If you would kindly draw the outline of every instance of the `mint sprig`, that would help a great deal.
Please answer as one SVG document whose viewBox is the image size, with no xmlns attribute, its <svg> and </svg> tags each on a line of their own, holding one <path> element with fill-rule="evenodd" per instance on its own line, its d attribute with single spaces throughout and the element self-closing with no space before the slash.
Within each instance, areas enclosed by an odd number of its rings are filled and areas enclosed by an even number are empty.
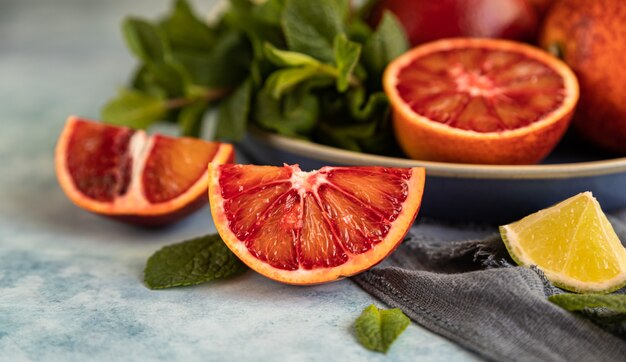
<svg viewBox="0 0 626 362">
<path fill-rule="evenodd" d="M 407 328 L 410 323 L 410 319 L 398 308 L 387 310 L 378 309 L 375 305 L 369 305 L 362 313 L 356 321 L 354 326 L 357 338 L 362 345 L 366 348 L 373 351 L 385 353 L 388 351 L 391 345 L 403 331 Z"/>
<path fill-rule="evenodd" d="M 390 13 L 385 14 L 375 30 L 365 20 L 366 16 L 358 9 L 351 9 L 349 0 L 267 0 L 262 2 L 247 0 L 231 0 L 228 8 L 214 24 L 208 24 L 194 13 L 186 0 L 176 0 L 169 14 L 156 22 L 129 16 L 123 23 L 123 32 L 129 49 L 139 62 L 129 86 L 103 108 L 103 121 L 138 128 L 147 128 L 160 121 L 177 123 L 183 135 L 199 137 L 207 120 L 218 122 L 209 128 L 217 131 L 209 136 L 224 140 L 241 140 L 250 123 L 276 133 L 358 151 L 393 155 L 398 150 L 390 124 L 389 105 L 382 88 L 382 72 L 390 61 L 408 49 L 408 42 L 400 22 Z M 210 110 L 216 110 L 218 117 L 204 117 Z M 145 102 L 137 101 L 140 95 Z"/>
<path fill-rule="evenodd" d="M 218 234 L 213 234 L 164 247 L 151 256 L 147 262 L 144 274 L 144 282 L 151 289 L 161 289 L 174 287 L 195 285 L 239 274 L 248 269 L 226 246 Z"/>
</svg>

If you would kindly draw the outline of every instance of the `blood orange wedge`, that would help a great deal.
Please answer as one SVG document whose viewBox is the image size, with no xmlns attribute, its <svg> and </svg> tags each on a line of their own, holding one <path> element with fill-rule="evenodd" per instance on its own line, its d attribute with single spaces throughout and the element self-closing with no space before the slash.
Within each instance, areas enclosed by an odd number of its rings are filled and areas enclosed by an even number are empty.
<svg viewBox="0 0 626 362">
<path fill-rule="evenodd" d="M 297 165 L 280 167 L 244 165 L 224 165 L 210 164 L 209 169 L 209 196 L 213 218 L 220 235 L 230 249 L 245 263 L 257 272 L 277 281 L 293 284 L 314 284 L 328 282 L 352 275 L 367 269 L 378 263 L 398 246 L 413 223 L 421 203 L 425 178 L 424 168 L 405 169 L 374 167 L 325 167 L 317 171 L 303 172 Z"/>
<path fill-rule="evenodd" d="M 537 163 L 550 153 L 562 137 L 569 124 L 579 96 L 578 82 L 574 74 L 567 65 L 544 51 L 521 43 L 499 40 L 458 38 L 438 41 L 415 48 L 396 59 L 388 66 L 383 79 L 384 87 L 392 105 L 394 128 L 397 139 L 406 154 L 415 159 L 451 162 L 493 164 L 526 164 Z"/>
<path fill-rule="evenodd" d="M 194 211 L 206 203 L 206 191 L 208 187 L 207 166 L 209 162 L 223 163 L 232 161 L 234 157 L 233 147 L 227 144 L 188 138 L 174 138 L 161 135 L 148 136 L 144 131 L 136 131 L 128 128 L 112 126 L 70 116 L 56 146 L 55 159 L 57 177 L 62 188 L 70 199 L 79 207 L 98 214 L 109 216 L 132 223 L 148 225 L 163 225 L 177 220 Z"/>
</svg>

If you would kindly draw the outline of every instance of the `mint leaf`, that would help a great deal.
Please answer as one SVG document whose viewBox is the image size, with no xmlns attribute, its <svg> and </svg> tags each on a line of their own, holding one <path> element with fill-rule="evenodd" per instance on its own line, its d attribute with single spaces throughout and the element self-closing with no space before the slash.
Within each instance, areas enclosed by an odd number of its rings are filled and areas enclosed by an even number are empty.
<svg viewBox="0 0 626 362">
<path fill-rule="evenodd" d="M 161 21 L 159 25 L 170 45 L 174 49 L 181 49 L 209 52 L 216 38 L 216 34 L 208 25 L 197 18 L 186 0 L 176 0 L 172 11 L 170 15 Z"/>
<path fill-rule="evenodd" d="M 147 63 L 144 65 L 145 71 L 144 77 L 147 82 L 158 86 L 165 90 L 166 94 L 171 97 L 180 96 L 184 94 L 185 90 L 185 84 L 184 77 L 179 68 L 165 63 Z"/>
<path fill-rule="evenodd" d="M 186 49 L 173 49 L 171 53 L 173 61 L 181 65 L 191 83 L 209 88 L 233 87 L 241 83 L 247 76 L 251 59 L 251 55 L 246 40 L 240 33 L 234 32 L 228 32 L 220 35 L 211 51 L 207 53 L 203 52 Z"/>
<path fill-rule="evenodd" d="M 318 130 L 319 140 L 326 144 L 358 152 L 364 152 L 389 155 L 400 155 L 398 147 L 393 136 L 393 130 L 390 123 L 388 100 L 383 91 L 375 92 L 368 95 L 364 87 L 351 87 L 337 106 L 349 115 L 341 119 L 328 120 L 324 117 L 320 120 Z M 327 104 L 326 108 L 331 107 Z"/>
<path fill-rule="evenodd" d="M 169 91 L 167 87 L 160 82 L 149 69 L 145 64 L 139 67 L 135 72 L 132 78 L 131 83 L 132 88 L 148 95 L 153 96 L 159 98 L 165 98 L 169 95 Z"/>
<path fill-rule="evenodd" d="M 238 87 L 229 97 L 222 101 L 219 110 L 217 125 L 216 136 L 218 139 L 222 139 L 238 141 L 242 139 L 245 134 L 248 118 L 249 120 L 250 106 L 253 88 L 251 80 L 247 80 Z"/>
<path fill-rule="evenodd" d="M 348 40 L 345 34 L 338 34 L 334 40 L 333 48 L 335 61 L 338 71 L 337 84 L 337 88 L 340 92 L 344 92 L 348 89 L 350 77 L 353 75 L 353 72 L 359 60 L 361 52 L 361 45 L 352 41 Z"/>
<path fill-rule="evenodd" d="M 355 323 L 355 327 L 356 335 L 359 341 L 365 348 L 379 352 L 386 353 L 397 337 L 407 328 L 410 323 L 409 319 L 400 309 L 380 310 L 374 305 L 369 305 L 362 313 Z"/>
<path fill-rule="evenodd" d="M 192 137 L 199 137 L 201 133 L 202 129 L 202 122 L 206 111 L 208 107 L 206 103 L 196 103 L 184 107 L 179 111 L 177 122 L 181 128 L 183 136 Z"/>
<path fill-rule="evenodd" d="M 393 137 L 393 130 L 388 121 L 381 125 L 373 120 L 367 123 L 359 124 L 352 123 L 341 125 L 322 123 L 319 128 L 321 134 L 320 138 L 324 143 L 358 152 L 363 152 L 386 155 L 397 156 L 401 155 L 399 148 Z"/>
<path fill-rule="evenodd" d="M 319 0 L 313 1 L 291 0 L 287 0 L 283 12 L 282 23 L 282 27 L 289 49 L 297 52 L 304 53 L 326 62 L 333 62 L 333 42 L 336 35 L 343 32 L 344 28 L 344 19 L 347 17 L 349 5 L 347 0 Z"/>
<path fill-rule="evenodd" d="M 270 91 L 272 96 L 276 99 L 279 99 L 283 94 L 285 92 L 305 81 L 318 75 L 319 71 L 317 67 L 306 66 L 302 67 L 281 69 L 274 72 L 269 76 L 265 87 Z"/>
<path fill-rule="evenodd" d="M 405 52 L 409 49 L 409 43 L 403 27 L 396 17 L 390 11 L 385 11 L 377 29 L 366 42 L 363 49 L 363 59 L 364 63 L 370 72 L 372 77 L 379 79 L 388 63 Z"/>
<path fill-rule="evenodd" d="M 129 17 L 125 20 L 122 27 L 127 45 L 131 51 L 140 59 L 147 63 L 152 62 L 159 62 L 163 60 L 166 53 L 166 45 L 164 41 L 163 36 L 158 28 L 152 24 L 141 19 Z"/>
<path fill-rule="evenodd" d="M 385 93 L 381 91 L 373 93 L 367 98 L 365 90 L 362 86 L 358 88 L 355 88 L 348 93 L 348 102 L 350 114 L 355 120 L 365 121 L 374 119 L 376 116 L 379 120 L 385 118 L 385 114 L 388 109 L 388 99 Z"/>
<path fill-rule="evenodd" d="M 164 247 L 151 256 L 147 262 L 144 274 L 144 281 L 150 289 L 161 289 L 174 287 L 195 285 L 241 273 L 248 269 L 226 246 L 218 234 L 213 234 Z"/>
<path fill-rule="evenodd" d="M 312 93 L 311 85 L 304 84 L 295 88 L 293 91 L 286 94 L 280 99 L 274 98 L 269 88 L 265 87 L 257 93 L 253 115 L 255 122 L 264 128 L 287 136 L 300 137 L 308 135 L 315 126 L 320 114 L 320 106 L 318 97 Z"/>
<path fill-rule="evenodd" d="M 606 308 L 617 312 L 626 314 L 626 295 L 620 294 L 612 294 L 608 295 L 598 294 L 559 294 L 548 297 L 549 301 L 569 311 L 582 311 L 588 308 Z"/>
<path fill-rule="evenodd" d="M 116 125 L 122 125 L 134 128 L 141 129 L 147 128 L 154 123 L 166 117 L 168 110 L 166 101 L 161 98 L 156 97 L 134 90 L 122 89 L 119 94 L 118 97 L 112 100 L 103 107 L 102 112 L 102 118 L 104 122 Z"/>
<path fill-rule="evenodd" d="M 267 59 L 276 66 L 290 67 L 310 65 L 311 66 L 319 66 L 321 63 L 316 59 L 305 54 L 296 52 L 277 49 L 273 45 L 269 43 L 264 43 L 264 52 Z"/>
<path fill-rule="evenodd" d="M 245 33 L 249 40 L 252 44 L 255 57 L 258 60 L 264 57 L 264 43 L 267 42 L 277 45 L 284 45 L 284 37 L 280 26 L 280 22 L 282 15 L 282 11 L 284 7 L 283 0 L 269 0 L 262 3 L 255 3 L 248 0 L 230 0 L 230 8 L 223 18 L 223 24 L 228 27 L 239 31 Z"/>
</svg>

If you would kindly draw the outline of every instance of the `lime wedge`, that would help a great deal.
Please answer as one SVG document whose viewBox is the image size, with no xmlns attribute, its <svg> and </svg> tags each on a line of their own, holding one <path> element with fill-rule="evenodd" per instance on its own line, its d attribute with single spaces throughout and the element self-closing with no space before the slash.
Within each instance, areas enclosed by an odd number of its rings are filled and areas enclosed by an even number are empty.
<svg viewBox="0 0 626 362">
<path fill-rule="evenodd" d="M 626 251 L 597 201 L 590 192 L 584 192 L 553 206 L 530 215 L 516 222 L 500 227 L 500 233 L 511 257 L 520 265 L 526 266 L 535 265 L 544 272 L 547 278 L 556 285 L 567 290 L 582 293 L 609 293 L 626 285 Z"/>
</svg>

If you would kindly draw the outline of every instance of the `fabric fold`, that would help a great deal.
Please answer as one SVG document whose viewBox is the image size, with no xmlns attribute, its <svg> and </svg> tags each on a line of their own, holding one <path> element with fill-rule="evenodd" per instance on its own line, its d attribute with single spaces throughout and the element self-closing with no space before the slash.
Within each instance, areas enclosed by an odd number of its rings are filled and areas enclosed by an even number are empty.
<svg viewBox="0 0 626 362">
<path fill-rule="evenodd" d="M 508 361 L 570 361 L 574 360 L 613 361 L 626 359 L 626 341 L 617 334 L 610 333 L 582 315 L 569 312 L 548 301 L 547 296 L 564 292 L 553 286 L 538 269 L 515 266 L 497 234 L 482 239 L 456 242 L 442 242 L 417 234 L 410 237 L 382 264 L 351 279 L 365 290 L 391 307 L 401 308 L 412 320 L 426 328 L 447 338 L 489 360 Z"/>
</svg>

